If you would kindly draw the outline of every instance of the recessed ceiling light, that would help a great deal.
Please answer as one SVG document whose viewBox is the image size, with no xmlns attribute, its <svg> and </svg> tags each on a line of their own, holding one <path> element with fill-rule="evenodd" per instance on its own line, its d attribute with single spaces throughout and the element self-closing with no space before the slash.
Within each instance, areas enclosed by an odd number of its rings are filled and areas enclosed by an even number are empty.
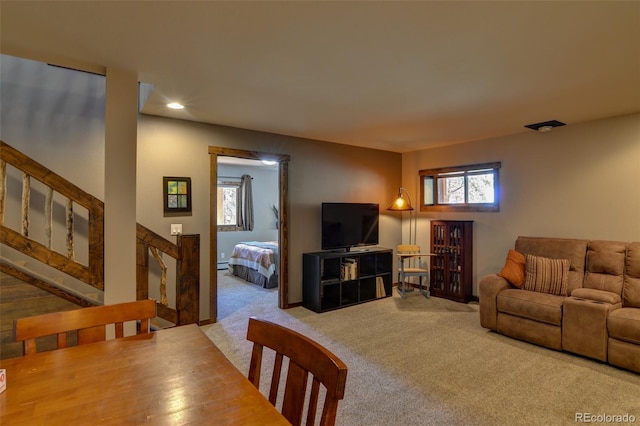
<svg viewBox="0 0 640 426">
<path fill-rule="evenodd" d="M 172 102 L 172 103 L 167 104 L 167 107 L 171 109 L 179 110 L 184 109 L 184 105 L 183 105 L 179 103 Z"/>
</svg>

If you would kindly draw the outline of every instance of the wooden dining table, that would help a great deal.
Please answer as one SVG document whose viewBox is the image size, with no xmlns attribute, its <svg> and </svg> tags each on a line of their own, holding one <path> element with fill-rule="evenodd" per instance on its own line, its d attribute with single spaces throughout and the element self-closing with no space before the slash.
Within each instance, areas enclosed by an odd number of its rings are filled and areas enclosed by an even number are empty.
<svg viewBox="0 0 640 426">
<path fill-rule="evenodd" d="M 85 425 L 106 424 L 129 425 L 149 424 L 166 425 L 270 425 L 289 424 L 286 420 L 196 325 L 192 324 L 159 331 L 39 353 L 0 361 L 0 369 L 6 369 L 6 390 L 0 394 L 0 422 L 1 426 L 18 425 Z"/>
</svg>

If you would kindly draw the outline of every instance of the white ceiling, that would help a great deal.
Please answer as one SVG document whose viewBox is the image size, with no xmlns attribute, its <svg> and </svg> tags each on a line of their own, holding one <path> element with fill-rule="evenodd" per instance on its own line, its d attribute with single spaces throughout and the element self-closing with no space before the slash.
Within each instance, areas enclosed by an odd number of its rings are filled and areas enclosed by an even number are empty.
<svg viewBox="0 0 640 426">
<path fill-rule="evenodd" d="M 280 2 L 158 1 L 116 2 L 2 1 L 0 7 L 1 53 L 95 71 L 115 67 L 137 71 L 140 80 L 155 85 L 143 113 L 166 116 L 400 152 L 530 131 L 523 125 L 554 119 L 570 124 L 640 111 L 640 1 L 504 1 L 324 2 L 302 1 Z M 184 111 L 171 111 L 164 106 L 167 101 L 179 101 L 187 105 Z"/>
</svg>

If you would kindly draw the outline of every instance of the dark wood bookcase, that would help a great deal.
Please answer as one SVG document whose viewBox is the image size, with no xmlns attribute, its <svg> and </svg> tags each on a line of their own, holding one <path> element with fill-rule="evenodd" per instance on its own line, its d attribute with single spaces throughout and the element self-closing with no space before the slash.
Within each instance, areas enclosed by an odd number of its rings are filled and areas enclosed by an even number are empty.
<svg viewBox="0 0 640 426">
<path fill-rule="evenodd" d="M 431 295 L 446 298 L 460 302 L 466 303 L 473 300 L 472 289 L 472 265 L 473 221 L 431 221 L 431 252 L 438 255 L 431 258 L 430 271 Z"/>
<path fill-rule="evenodd" d="M 303 306 L 316 312 L 323 312 L 377 299 L 383 297 L 392 296 L 392 265 L 393 253 L 391 249 L 377 248 L 371 249 L 346 252 L 334 252 L 328 251 L 308 253 L 303 253 Z"/>
</svg>

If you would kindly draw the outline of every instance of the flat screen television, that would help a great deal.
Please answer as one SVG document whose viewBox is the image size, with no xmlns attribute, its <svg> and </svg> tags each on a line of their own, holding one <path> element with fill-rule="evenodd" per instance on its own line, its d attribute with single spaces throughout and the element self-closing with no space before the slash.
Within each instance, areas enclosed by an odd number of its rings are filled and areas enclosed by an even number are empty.
<svg viewBox="0 0 640 426">
<path fill-rule="evenodd" d="M 372 245 L 377 245 L 379 236 L 379 205 L 372 203 L 322 203 L 321 223 L 322 235 L 322 250 L 337 250 L 337 249 L 349 251 L 352 247 Z"/>
</svg>

